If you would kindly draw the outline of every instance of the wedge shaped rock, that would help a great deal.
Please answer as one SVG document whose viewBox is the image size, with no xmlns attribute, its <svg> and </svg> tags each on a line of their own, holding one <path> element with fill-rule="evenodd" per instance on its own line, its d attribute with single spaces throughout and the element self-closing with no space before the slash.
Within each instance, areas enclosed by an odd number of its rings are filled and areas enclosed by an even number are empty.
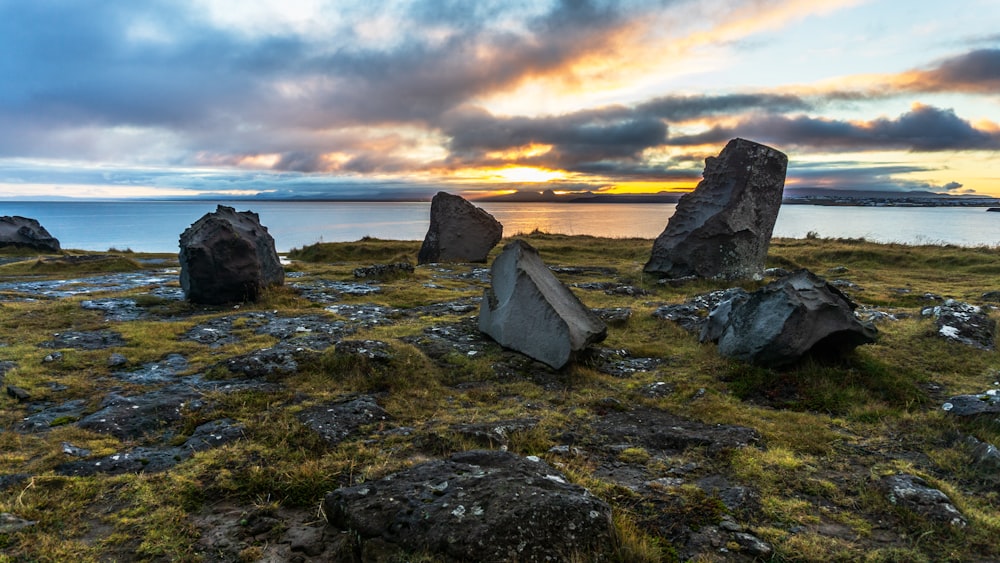
<svg viewBox="0 0 1000 563">
<path fill-rule="evenodd" d="M 418 264 L 442 262 L 485 262 L 489 253 L 501 240 L 503 227 L 493 216 L 459 196 L 452 195 L 445 192 L 439 192 L 432 198 L 430 217 L 430 225 L 418 255 Z"/>
<path fill-rule="evenodd" d="M 479 317 L 479 328 L 503 346 L 525 354 L 556 369 L 563 367 L 570 359 L 573 353 L 604 339 L 607 331 L 605 323 L 589 309 L 564 285 L 548 269 L 534 248 L 524 241 L 516 240 L 507 245 L 493 263 L 491 269 L 491 287 L 485 290 Z"/>
<path fill-rule="evenodd" d="M 794 363 L 807 354 L 822 356 L 839 356 L 860 345 L 874 342 L 878 331 L 871 323 L 862 322 L 854 314 L 855 304 L 840 291 L 804 268 L 770 284 L 744 297 L 739 297 L 720 304 L 711 314 L 711 329 L 703 332 L 703 339 L 712 339 L 717 335 L 719 354 L 759 365 L 774 367 Z"/>
<path fill-rule="evenodd" d="M 237 212 L 233 208 L 219 205 L 216 211 L 202 217 L 181 234 L 179 258 L 181 269 L 180 282 L 186 298 L 195 303 L 218 304 L 256 300 L 266 287 L 283 285 L 284 272 L 277 254 L 274 240 L 259 220 L 259 216 L 251 211 Z"/>
<path fill-rule="evenodd" d="M 750 141 L 738 138 L 730 141 L 718 157 L 707 157 L 702 180 L 694 191 L 682 197 L 662 234 L 655 240 L 651 256 L 644 269 L 648 273 L 660 274 L 672 278 L 691 276 L 728 279 L 761 278 L 773 229 L 781 203 L 788 159 L 786 155 L 772 148 Z"/>
</svg>

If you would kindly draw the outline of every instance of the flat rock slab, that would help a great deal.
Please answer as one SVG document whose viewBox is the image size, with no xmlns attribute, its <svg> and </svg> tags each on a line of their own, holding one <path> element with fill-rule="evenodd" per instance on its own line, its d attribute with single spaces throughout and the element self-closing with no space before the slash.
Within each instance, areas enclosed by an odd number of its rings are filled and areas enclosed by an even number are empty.
<svg viewBox="0 0 1000 563">
<path fill-rule="evenodd" d="M 187 369 L 189 364 L 186 358 L 179 354 L 170 354 L 160 361 L 144 364 L 140 369 L 126 372 L 116 372 L 112 374 L 117 378 L 127 382 L 147 385 L 172 382 L 181 373 Z"/>
<path fill-rule="evenodd" d="M 946 402 L 942 405 L 942 409 L 955 416 L 973 416 L 985 414 L 1000 414 L 1000 390 L 992 389 L 979 394 L 973 394 L 953 396 Z"/>
<path fill-rule="evenodd" d="M 343 295 L 364 296 L 380 293 L 383 289 L 380 285 L 369 282 L 349 282 L 315 279 L 305 279 L 289 284 L 298 291 L 303 298 L 315 303 L 328 304 L 340 301 Z"/>
<path fill-rule="evenodd" d="M 349 325 L 353 327 L 364 328 L 371 328 L 375 326 L 383 326 L 395 324 L 403 312 L 399 309 L 369 303 L 367 304 L 345 304 L 328 306 L 324 309 L 333 314 L 346 318 Z"/>
<path fill-rule="evenodd" d="M 115 347 L 125 346 L 126 342 L 120 333 L 107 330 L 97 331 L 70 331 L 54 334 L 53 339 L 39 344 L 40 347 L 54 349 L 63 349 L 67 348 L 89 350 L 97 350 Z"/>
<path fill-rule="evenodd" d="M 379 406 L 374 397 L 370 396 L 363 396 L 349 400 L 323 404 L 308 408 L 297 414 L 297 418 L 305 425 L 321 436 L 330 446 L 335 446 L 356 432 L 363 426 L 391 420 L 391 416 Z"/>
<path fill-rule="evenodd" d="M 491 266 L 491 287 L 485 290 L 479 316 L 479 329 L 503 346 L 515 350 L 558 370 L 566 365 L 573 354 L 594 343 L 602 341 L 607 336 L 607 326 L 547 269 L 536 250 L 523 240 L 517 239 L 507 245 Z"/>
<path fill-rule="evenodd" d="M 230 419 L 221 419 L 198 426 L 189 438 L 180 446 L 159 448 L 153 447 L 140 447 L 124 452 L 113 454 L 96 459 L 83 460 L 63 463 L 55 466 L 55 472 L 60 475 L 81 476 L 93 475 L 98 473 L 115 475 L 127 473 L 152 473 L 164 471 L 191 457 L 195 453 L 227 444 L 244 437 L 245 427 Z"/>
<path fill-rule="evenodd" d="M 639 357 L 633 357 L 627 349 L 594 348 L 590 350 L 583 362 L 601 372 L 615 377 L 626 378 L 641 372 L 652 372 L 664 364 L 665 360 L 661 358 Z"/>
<path fill-rule="evenodd" d="M 189 385 L 183 384 L 176 384 L 143 394 L 127 396 L 112 392 L 104 398 L 98 411 L 83 417 L 77 423 L 78 427 L 99 433 L 111 435 L 122 440 L 135 439 L 166 430 L 181 419 L 182 410 L 198 410 L 202 405 L 201 394 Z"/>
<path fill-rule="evenodd" d="M 5 282 L 0 283 L 0 292 L 15 295 L 14 299 L 54 299 L 78 296 L 101 292 L 116 292 L 129 291 L 152 286 L 151 292 L 159 296 L 176 296 L 181 289 L 167 285 L 176 283 L 177 269 L 168 269 L 152 272 L 147 271 L 120 273 L 69 279 Z"/>
<path fill-rule="evenodd" d="M 760 434 L 754 429 L 740 426 L 719 424 L 711 425 L 688 419 L 661 410 L 647 409 L 637 409 L 632 411 L 619 412 L 615 411 L 599 418 L 593 425 L 595 435 L 594 440 L 607 446 L 626 444 L 638 446 L 651 450 L 677 452 L 694 447 L 704 447 L 711 454 L 758 444 L 761 439 Z"/>
<path fill-rule="evenodd" d="M 323 506 L 328 522 L 337 528 L 356 532 L 363 543 L 384 542 L 403 551 L 416 551 L 463 561 L 499 562 L 516 561 L 570 561 L 574 555 L 591 557 L 610 554 L 614 546 L 610 507 L 578 485 L 571 484 L 559 471 L 536 457 L 523 458 L 507 452 L 484 450 L 457 453 L 448 459 L 424 463 L 376 481 L 339 489 L 326 495 Z"/>
</svg>

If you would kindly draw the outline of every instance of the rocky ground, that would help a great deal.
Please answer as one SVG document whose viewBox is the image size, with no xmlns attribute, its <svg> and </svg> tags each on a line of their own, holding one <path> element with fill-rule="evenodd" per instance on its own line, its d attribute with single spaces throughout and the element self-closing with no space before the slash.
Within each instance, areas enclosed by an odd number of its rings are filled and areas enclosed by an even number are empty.
<svg viewBox="0 0 1000 563">
<path fill-rule="evenodd" d="M 881 340 L 832 365 L 812 362 L 776 372 L 723 359 L 693 334 L 725 284 L 665 283 L 640 275 L 641 248 L 633 261 L 547 254 L 552 270 L 608 323 L 610 336 L 559 371 L 499 346 L 477 329 L 479 302 L 490 273 L 480 265 L 423 265 L 412 271 L 369 263 L 291 264 L 284 287 L 255 305 L 204 307 L 185 303 L 171 263 L 141 263 L 131 272 L 28 277 L 0 273 L 1 365 L 7 397 L 2 405 L 4 455 L 0 462 L 0 545 L 18 561 L 52 558 L 231 561 L 418 560 L 924 560 L 999 558 L 1000 500 L 997 496 L 1000 368 L 994 335 L 981 330 L 996 314 L 980 292 L 925 284 L 889 289 L 899 278 L 857 275 L 854 263 L 828 262 L 845 270 L 818 274 L 847 281 L 841 288 L 862 304 L 859 314 L 878 318 Z M 779 254 L 776 263 L 806 260 Z"/>
</svg>

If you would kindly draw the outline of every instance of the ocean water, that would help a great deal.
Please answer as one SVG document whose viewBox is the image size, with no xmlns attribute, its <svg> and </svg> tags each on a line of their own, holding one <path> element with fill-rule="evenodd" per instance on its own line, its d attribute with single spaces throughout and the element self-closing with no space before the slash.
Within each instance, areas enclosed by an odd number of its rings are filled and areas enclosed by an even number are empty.
<svg viewBox="0 0 1000 563">
<path fill-rule="evenodd" d="M 429 203 L 366 202 L 170 201 L 132 201 L 88 202 L 0 202 L 0 215 L 19 215 L 37 219 L 66 248 L 86 250 L 130 249 L 139 252 L 177 252 L 179 235 L 192 223 L 221 204 L 258 213 L 263 224 L 274 238 L 279 253 L 318 242 L 354 241 L 366 236 L 400 240 L 422 240 L 429 225 Z M 847 237 L 910 244 L 945 244 L 1000 247 L 1000 213 L 989 213 L 983 208 L 839 207 L 800 205 L 782 206 L 773 236 L 802 238 L 812 231 L 823 237 Z M 554 204 L 484 203 L 479 205 L 496 217 L 504 226 L 505 235 L 540 231 L 577 235 L 654 238 L 663 231 L 676 206 L 672 204 Z"/>
</svg>

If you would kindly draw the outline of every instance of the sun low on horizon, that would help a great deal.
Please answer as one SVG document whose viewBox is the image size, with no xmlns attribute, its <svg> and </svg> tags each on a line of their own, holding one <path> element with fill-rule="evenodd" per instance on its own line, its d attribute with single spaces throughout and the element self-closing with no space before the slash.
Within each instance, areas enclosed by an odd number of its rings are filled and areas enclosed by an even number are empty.
<svg viewBox="0 0 1000 563">
<path fill-rule="evenodd" d="M 0 88 L 0 197 L 181 197 L 214 194 L 266 194 L 273 197 L 400 197 L 400 191 L 419 199 L 441 188 L 481 195 L 514 189 L 619 194 L 687 191 L 697 186 L 706 158 L 718 154 L 730 138 L 743 137 L 775 148 L 789 155 L 787 187 L 1000 196 L 1000 101 L 1000 42 L 987 0 L 957 0 L 947 6 L 924 0 L 804 2 L 797 0 L 738 0 L 720 11 L 707 2 L 615 2 L 554 0 L 517 4 L 488 0 L 461 11 L 431 0 L 379 6 L 355 1 L 267 0 L 246 7 L 227 0 L 194 0 L 184 3 L 108 3 L 87 0 L 73 3 L 2 3 L 0 12 L 0 62 L 7 78 Z"/>
</svg>

